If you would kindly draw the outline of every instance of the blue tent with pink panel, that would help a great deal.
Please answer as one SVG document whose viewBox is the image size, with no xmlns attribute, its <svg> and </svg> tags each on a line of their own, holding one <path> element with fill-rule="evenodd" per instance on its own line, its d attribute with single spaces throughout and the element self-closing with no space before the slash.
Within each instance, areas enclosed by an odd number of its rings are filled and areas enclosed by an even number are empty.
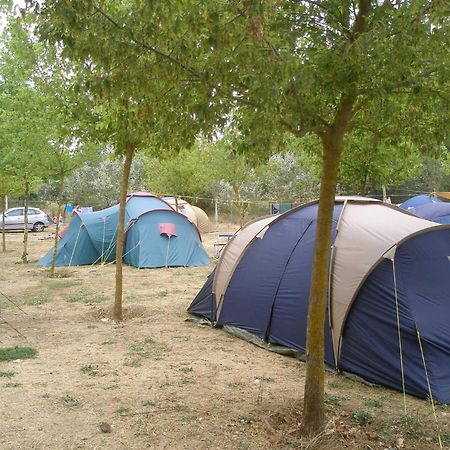
<svg viewBox="0 0 450 450">
<path fill-rule="evenodd" d="M 125 231 L 123 259 L 126 263 L 139 268 L 147 268 L 208 265 L 210 260 L 202 244 L 200 234 L 196 227 L 184 216 L 176 211 L 162 199 L 152 194 L 144 192 L 132 193 L 127 198 L 125 220 Z M 86 265 L 105 262 L 111 262 L 115 261 L 116 244 L 119 216 L 119 205 L 115 205 L 100 211 L 88 213 L 75 213 L 64 236 L 58 243 L 56 265 L 63 266 Z M 39 262 L 39 266 L 51 266 L 52 248 Z"/>
</svg>

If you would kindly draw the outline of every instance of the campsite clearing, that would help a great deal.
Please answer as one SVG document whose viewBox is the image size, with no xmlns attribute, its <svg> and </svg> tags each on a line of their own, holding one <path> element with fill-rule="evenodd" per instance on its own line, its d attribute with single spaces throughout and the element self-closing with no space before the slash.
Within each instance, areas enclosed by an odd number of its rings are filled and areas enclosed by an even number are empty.
<svg viewBox="0 0 450 450">
<path fill-rule="evenodd" d="M 112 322 L 109 311 L 114 297 L 114 264 L 59 268 L 60 278 L 50 279 L 35 263 L 46 251 L 51 240 L 40 240 L 42 234 L 30 234 L 29 257 L 34 263 L 18 264 L 21 252 L 22 233 L 7 234 L 8 252 L 0 255 L 0 290 L 24 310 L 25 314 L 1 297 L 1 318 L 20 332 L 20 334 L 2 322 L 1 347 L 27 346 L 37 349 L 37 356 L 33 359 L 0 362 L 0 382 L 2 421 L 0 432 L 0 449 L 216 449 L 278 449 L 305 448 L 307 443 L 298 438 L 305 370 L 303 362 L 266 351 L 224 332 L 186 320 L 189 316 L 185 311 L 211 271 L 212 266 L 202 267 L 140 270 L 130 266 L 124 266 L 124 293 L 125 321 L 121 324 Z M 383 448 L 438 449 L 436 428 L 430 403 L 406 396 L 407 416 L 403 415 L 403 395 L 393 390 L 371 387 L 330 373 L 326 379 L 327 431 L 310 449 L 368 449 Z M 444 447 L 450 448 L 450 409 L 436 404 L 436 412 Z M 217 233 L 204 236 L 206 250 L 213 255 Z"/>
</svg>

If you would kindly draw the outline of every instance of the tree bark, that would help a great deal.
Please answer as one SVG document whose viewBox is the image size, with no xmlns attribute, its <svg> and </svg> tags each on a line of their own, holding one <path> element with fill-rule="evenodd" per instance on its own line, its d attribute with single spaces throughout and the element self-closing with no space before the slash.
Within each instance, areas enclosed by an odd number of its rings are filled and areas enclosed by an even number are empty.
<svg viewBox="0 0 450 450">
<path fill-rule="evenodd" d="M 216 226 L 218 225 L 219 217 L 218 205 L 218 201 L 216 197 L 214 200 L 214 219 Z"/>
<path fill-rule="evenodd" d="M 115 299 L 113 313 L 114 320 L 123 321 L 123 310 L 122 306 L 123 288 L 123 270 L 122 257 L 124 244 L 125 210 L 129 176 L 134 153 L 136 148 L 136 143 L 128 142 L 126 146 L 125 160 L 124 165 L 121 182 L 121 190 L 120 199 L 119 218 L 116 248 L 116 268 Z"/>
<path fill-rule="evenodd" d="M 323 169 L 321 178 L 320 195 L 317 224 L 316 239 L 308 314 L 307 341 L 307 371 L 305 384 L 303 426 L 303 433 L 308 436 L 320 432 L 324 427 L 325 412 L 323 396 L 324 390 L 324 326 L 327 298 L 329 264 L 331 231 L 338 170 L 341 148 L 327 136 L 323 141 Z"/>
<path fill-rule="evenodd" d="M 342 97 L 334 124 L 322 136 L 323 158 L 316 236 L 308 313 L 307 340 L 307 350 L 306 354 L 307 370 L 305 383 L 303 420 L 302 427 L 304 435 L 310 436 L 321 432 L 324 427 L 325 412 L 324 399 L 324 326 L 328 293 L 328 285 L 331 231 L 338 172 L 344 136 L 352 115 L 354 101 L 356 96 Z"/>
<path fill-rule="evenodd" d="M 57 248 L 59 237 L 59 227 L 61 212 L 63 201 L 64 179 L 64 174 L 62 171 L 60 174 L 59 192 L 58 197 L 58 204 L 55 236 L 54 240 L 52 257 L 50 273 L 50 277 L 55 277 L 55 270 L 57 254 Z"/>
<path fill-rule="evenodd" d="M 7 196 L 3 194 L 2 199 L 2 251 L 6 253 L 6 239 L 5 220 L 5 212 L 7 208 Z"/>
<path fill-rule="evenodd" d="M 233 183 L 232 185 L 235 197 L 236 204 L 238 211 L 240 226 L 242 228 L 244 224 L 245 214 L 245 207 L 240 195 L 240 185 Z"/>
<path fill-rule="evenodd" d="M 307 366 L 304 395 L 304 406 L 302 428 L 303 434 L 309 436 L 317 434 L 323 430 L 325 417 L 324 394 L 324 326 L 326 310 L 328 287 L 330 248 L 332 221 L 338 172 L 344 136 L 348 129 L 353 115 L 353 110 L 357 95 L 356 87 L 357 77 L 357 72 L 350 81 L 346 92 L 342 94 L 335 116 L 334 123 L 321 135 L 323 151 L 323 167 L 321 182 L 316 237 L 308 312 L 306 362 Z M 367 19 L 371 5 L 371 0 L 359 0 L 358 5 L 359 9 L 353 25 L 349 44 L 353 45 L 360 35 L 367 30 Z"/>
<path fill-rule="evenodd" d="M 24 232 L 23 247 L 23 251 L 21 259 L 22 263 L 28 263 L 28 208 L 29 186 L 29 182 L 28 178 L 25 178 L 25 187 L 24 210 Z"/>
</svg>

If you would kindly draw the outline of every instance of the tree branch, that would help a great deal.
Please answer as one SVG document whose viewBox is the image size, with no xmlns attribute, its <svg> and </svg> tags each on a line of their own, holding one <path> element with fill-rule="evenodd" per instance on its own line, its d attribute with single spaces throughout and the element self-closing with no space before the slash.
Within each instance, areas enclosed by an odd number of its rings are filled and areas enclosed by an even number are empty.
<svg viewBox="0 0 450 450">
<path fill-rule="evenodd" d="M 175 65 L 180 67 L 192 75 L 199 77 L 199 75 L 196 71 L 189 67 L 184 64 L 169 54 L 165 53 L 157 48 L 146 43 L 138 39 L 131 33 L 131 38 L 134 43 L 140 46 L 144 49 L 155 54 L 160 57 L 169 61 Z M 113 18 L 101 8 L 97 4 L 93 4 L 94 9 L 118 29 L 124 31 L 127 26 L 124 24 L 120 24 Z"/>
</svg>

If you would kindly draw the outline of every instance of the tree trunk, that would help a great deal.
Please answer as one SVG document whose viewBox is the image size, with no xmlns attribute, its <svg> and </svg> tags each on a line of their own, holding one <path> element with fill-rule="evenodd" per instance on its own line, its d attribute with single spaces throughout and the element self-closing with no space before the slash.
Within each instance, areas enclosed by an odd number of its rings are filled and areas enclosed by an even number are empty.
<svg viewBox="0 0 450 450">
<path fill-rule="evenodd" d="M 357 194 L 361 196 L 365 196 L 367 193 L 367 182 L 368 178 L 367 174 L 368 173 L 364 174 L 364 179 L 361 180 L 359 185 L 357 189 Z"/>
<path fill-rule="evenodd" d="M 121 184 L 120 204 L 118 230 L 116 248 L 116 272 L 115 295 L 115 300 L 113 314 L 114 319 L 122 322 L 123 316 L 122 302 L 123 290 L 122 256 L 124 243 L 124 228 L 126 200 L 130 170 L 136 145 L 136 144 L 129 142 L 126 146 L 125 162 L 122 175 Z"/>
<path fill-rule="evenodd" d="M 23 247 L 23 251 L 21 259 L 22 263 L 28 263 L 28 209 L 29 187 L 29 183 L 28 178 L 25 178 L 25 187 L 24 210 L 24 232 Z"/>
<path fill-rule="evenodd" d="M 214 200 L 214 220 L 217 227 L 219 220 L 219 218 L 218 201 L 216 197 Z"/>
<path fill-rule="evenodd" d="M 331 230 L 338 171 L 344 137 L 353 115 L 354 106 L 357 96 L 357 73 L 354 79 L 349 80 L 348 91 L 341 96 L 333 125 L 327 129 L 322 136 L 323 160 L 316 238 L 308 313 L 307 338 L 307 371 L 305 383 L 303 421 L 302 426 L 304 435 L 312 435 L 317 434 L 323 430 L 325 417 L 324 396 L 324 327 L 327 299 Z M 359 0 L 358 4 L 359 8 L 352 27 L 351 46 L 367 29 L 367 20 L 371 6 L 371 0 Z"/>
<path fill-rule="evenodd" d="M 244 224 L 245 214 L 245 207 L 244 203 L 241 198 L 240 193 L 240 186 L 237 184 L 233 183 L 232 186 L 234 192 L 236 204 L 238 211 L 240 226 L 242 228 Z"/>
<path fill-rule="evenodd" d="M 7 196 L 5 195 L 3 196 L 2 197 L 2 201 L 3 205 L 2 206 L 2 251 L 5 252 L 6 252 L 6 243 L 5 216 L 5 212 L 7 208 Z"/>
<path fill-rule="evenodd" d="M 64 179 L 64 173 L 60 173 L 59 193 L 58 198 L 58 204 L 55 236 L 54 240 L 52 257 L 50 273 L 50 277 L 54 277 L 55 273 L 56 260 L 57 256 L 57 248 L 59 237 L 59 227 L 61 212 L 63 201 Z"/>
<path fill-rule="evenodd" d="M 354 97 L 351 98 L 345 98 L 341 101 L 334 125 L 326 131 L 322 138 L 323 153 L 322 162 L 322 169 L 316 238 L 308 313 L 307 338 L 307 350 L 306 354 L 307 370 L 305 384 L 303 421 L 302 426 L 304 435 L 310 436 L 323 431 L 325 417 L 324 394 L 324 326 L 327 302 L 331 231 L 338 172 L 344 135 L 352 114 Z"/>
</svg>

